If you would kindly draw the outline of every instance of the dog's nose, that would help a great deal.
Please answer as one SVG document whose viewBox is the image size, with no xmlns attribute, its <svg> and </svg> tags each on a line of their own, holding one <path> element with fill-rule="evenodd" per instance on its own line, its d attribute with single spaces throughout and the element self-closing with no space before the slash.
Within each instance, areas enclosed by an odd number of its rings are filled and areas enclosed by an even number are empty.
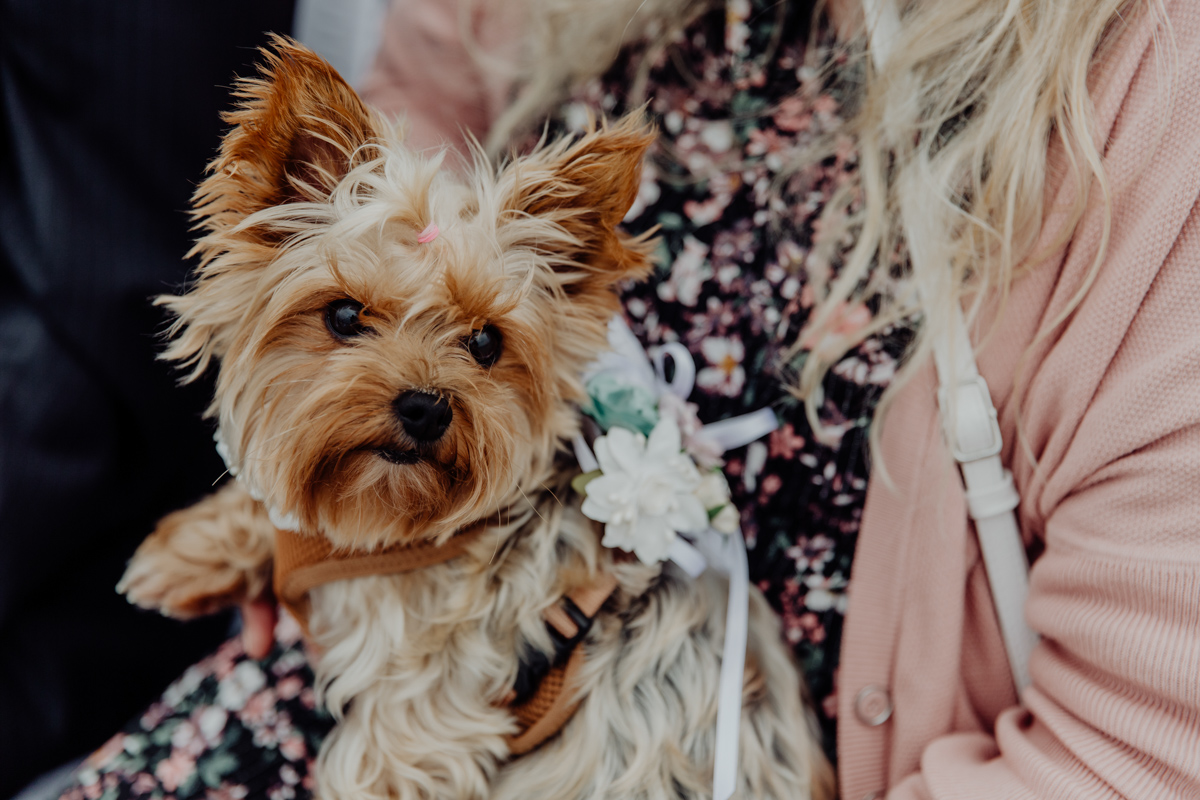
<svg viewBox="0 0 1200 800">
<path fill-rule="evenodd" d="M 449 401 L 444 397 L 417 391 L 407 391 L 400 394 L 393 403 L 393 407 L 407 434 L 418 442 L 434 442 L 443 435 L 452 420 L 453 412 Z"/>
</svg>

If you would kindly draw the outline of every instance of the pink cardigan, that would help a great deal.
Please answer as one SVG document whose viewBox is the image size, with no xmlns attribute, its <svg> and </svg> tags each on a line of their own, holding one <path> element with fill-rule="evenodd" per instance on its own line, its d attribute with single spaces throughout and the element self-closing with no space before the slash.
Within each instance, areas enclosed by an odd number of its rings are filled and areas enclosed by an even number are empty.
<svg viewBox="0 0 1200 800">
<path fill-rule="evenodd" d="M 1027 620 L 1043 637 L 1031 663 L 1033 685 L 1018 706 L 958 475 L 940 433 L 932 367 L 926 364 L 904 388 L 884 425 L 882 455 L 894 485 L 875 475 L 870 484 L 853 572 L 839 678 L 839 778 L 845 800 L 865 798 L 1200 798 L 1200 218 L 1194 210 L 1200 191 L 1200 2 L 1168 2 L 1178 56 L 1174 105 L 1168 109 L 1159 77 L 1170 72 L 1145 14 L 1136 15 L 1094 72 L 1094 96 L 1107 173 L 1114 191 L 1112 236 L 1100 274 L 1077 312 L 1058 329 L 1050 324 L 1079 288 L 1101 240 L 1101 210 L 1095 201 L 1068 245 L 1017 283 L 997 329 L 977 359 L 1000 411 L 1006 451 L 1021 496 L 1020 517 L 1026 541 L 1044 550 L 1032 568 Z M 367 95 L 386 111 L 413 110 L 420 143 L 459 139 L 451 119 L 480 134 L 497 111 L 504 81 L 483 79 L 459 41 L 452 4 L 434 0 L 398 0 Z M 1048 209 L 1068 208 L 1072 195 L 1052 150 Z M 1032 461 L 1019 447 L 1012 387 L 1021 357 L 1028 352 L 1020 414 Z M 1053 244 L 1057 221 L 1052 210 L 1042 233 L 1043 244 Z M 442 77 L 426 82 L 433 51 Z"/>
</svg>

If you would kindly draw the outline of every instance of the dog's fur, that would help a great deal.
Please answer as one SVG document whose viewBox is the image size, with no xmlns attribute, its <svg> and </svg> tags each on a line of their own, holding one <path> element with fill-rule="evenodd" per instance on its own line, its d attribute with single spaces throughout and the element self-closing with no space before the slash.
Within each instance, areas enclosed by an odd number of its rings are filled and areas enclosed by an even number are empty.
<svg viewBox="0 0 1200 800">
<path fill-rule="evenodd" d="M 338 724 L 320 752 L 317 792 L 323 800 L 709 797 L 726 588 L 717 578 L 688 579 L 672 569 L 612 559 L 567 483 L 563 444 L 577 431 L 582 369 L 606 344 L 606 322 L 618 307 L 616 286 L 648 274 L 650 242 L 625 236 L 617 226 L 636 196 L 641 159 L 652 137 L 637 118 L 597 129 L 577 141 L 545 145 L 497 170 L 478 160 L 465 179 L 410 151 L 315 54 L 281 38 L 256 79 L 241 81 L 231 129 L 196 196 L 201 266 L 188 292 L 161 300 L 177 316 L 166 357 L 189 366 L 193 377 L 217 361 L 220 367 L 212 408 L 238 480 L 194 507 L 167 517 L 137 552 L 120 587 L 133 602 L 182 618 L 260 594 L 268 583 L 275 521 L 330 540 L 337 548 L 359 550 L 423 539 L 444 540 L 469 523 L 488 518 L 490 527 L 465 556 L 418 572 L 334 582 L 312 591 L 310 629 L 319 653 L 317 684 Z M 802 700 L 801 684 L 765 601 L 753 591 L 740 746 L 740 797 L 789 799 L 832 796 L 831 777 Z M 586 583 L 600 568 L 616 574 L 620 584 L 588 635 L 579 710 L 560 734 L 529 755 L 509 760 L 504 737 L 517 727 L 502 704 L 525 650 L 553 651 L 542 613 L 568 590 Z M 398 393 L 416 389 L 450 398 L 454 418 L 441 440 L 423 445 L 408 439 L 392 408 Z M 363 303 L 366 333 L 343 341 L 326 327 L 326 307 L 344 297 Z M 503 353 L 490 369 L 475 362 L 462 343 L 486 322 L 503 332 Z M 432 221 L 442 228 L 436 241 L 418 245 L 415 237 Z"/>
</svg>

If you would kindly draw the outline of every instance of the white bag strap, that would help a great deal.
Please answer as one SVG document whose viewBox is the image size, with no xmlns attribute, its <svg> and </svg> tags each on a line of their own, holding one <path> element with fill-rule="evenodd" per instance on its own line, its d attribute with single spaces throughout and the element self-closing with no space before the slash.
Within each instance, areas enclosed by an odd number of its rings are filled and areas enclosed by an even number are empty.
<svg viewBox="0 0 1200 800">
<path fill-rule="evenodd" d="M 1001 463 L 1002 436 L 988 386 L 977 369 L 967 326 L 961 308 L 956 307 L 952 331 L 934 342 L 934 358 L 939 381 L 938 400 L 948 445 L 962 472 L 969 513 L 973 519 L 1015 685 L 1019 693 L 1030 684 L 1029 661 L 1038 637 L 1025 621 L 1024 610 L 1028 593 L 1028 564 L 1015 512 L 1019 500 L 1011 474 Z M 900 30 L 900 19 L 891 0 L 862 0 L 875 67 L 881 70 Z"/>
<path fill-rule="evenodd" d="M 962 472 L 969 514 L 973 519 L 1014 681 L 1019 693 L 1030 684 L 1029 660 L 1039 636 L 1025 622 L 1024 611 L 1029 589 L 1027 559 L 1015 512 L 1019 499 L 1010 473 L 1001 463 L 1002 437 L 987 384 L 977 370 L 972 346 L 961 309 L 956 308 L 952 349 L 949 336 L 934 342 L 934 356 L 939 380 L 938 399 L 948 444 Z"/>
</svg>

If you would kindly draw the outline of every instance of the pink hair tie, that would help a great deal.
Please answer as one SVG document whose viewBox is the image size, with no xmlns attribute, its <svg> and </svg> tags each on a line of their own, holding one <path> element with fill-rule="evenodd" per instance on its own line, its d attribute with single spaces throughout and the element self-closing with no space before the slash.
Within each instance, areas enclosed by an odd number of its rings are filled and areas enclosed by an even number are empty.
<svg viewBox="0 0 1200 800">
<path fill-rule="evenodd" d="M 420 244 L 424 244 L 432 241 L 437 238 L 440 232 L 439 228 L 436 224 L 431 222 L 417 237 L 417 242 Z"/>
</svg>

